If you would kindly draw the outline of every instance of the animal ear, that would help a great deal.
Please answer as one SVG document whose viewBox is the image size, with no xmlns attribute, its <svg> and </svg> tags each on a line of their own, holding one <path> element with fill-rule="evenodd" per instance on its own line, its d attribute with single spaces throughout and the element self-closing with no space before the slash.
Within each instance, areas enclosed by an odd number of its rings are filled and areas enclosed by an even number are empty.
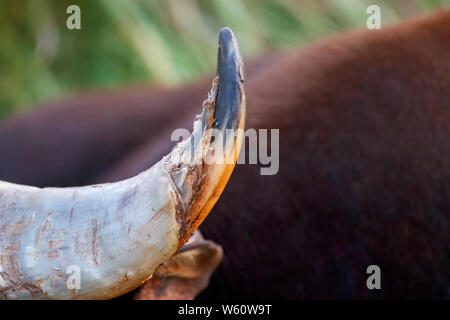
<svg viewBox="0 0 450 320">
<path fill-rule="evenodd" d="M 163 300 L 186 299 L 194 299 L 208 285 L 211 275 L 221 262 L 223 255 L 223 251 L 220 245 L 205 239 L 197 229 L 187 243 L 177 251 L 177 253 L 164 263 L 158 267 L 154 273 L 152 278 L 145 283 L 142 287 L 137 290 L 134 299 L 141 300 Z"/>
</svg>

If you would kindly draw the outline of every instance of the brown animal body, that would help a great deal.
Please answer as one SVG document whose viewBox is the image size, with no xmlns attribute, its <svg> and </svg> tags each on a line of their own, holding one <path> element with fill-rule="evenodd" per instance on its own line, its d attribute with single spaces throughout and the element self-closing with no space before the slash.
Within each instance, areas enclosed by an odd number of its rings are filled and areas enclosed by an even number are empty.
<svg viewBox="0 0 450 320">
<path fill-rule="evenodd" d="M 201 228 L 205 237 L 219 243 L 224 249 L 224 260 L 201 297 L 324 298 L 361 298 L 450 297 L 450 10 L 380 30 L 348 33 L 319 43 L 307 49 L 262 60 L 247 70 L 247 128 L 280 128 L 280 170 L 275 176 L 262 176 L 257 165 L 238 165 L 222 196 Z M 0 179 L 27 184 L 64 186 L 115 180 L 131 176 L 150 166 L 171 148 L 170 134 L 174 128 L 188 128 L 207 90 L 208 81 L 201 81 L 178 89 L 127 89 L 76 96 L 6 121 L 0 127 Z M 382 290 L 368 290 L 366 268 L 373 264 L 380 266 L 382 275 Z"/>
</svg>

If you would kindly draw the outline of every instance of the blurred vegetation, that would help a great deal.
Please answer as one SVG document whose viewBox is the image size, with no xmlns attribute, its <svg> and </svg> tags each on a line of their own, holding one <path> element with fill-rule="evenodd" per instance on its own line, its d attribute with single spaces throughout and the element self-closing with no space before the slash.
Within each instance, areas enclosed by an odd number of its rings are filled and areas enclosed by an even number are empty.
<svg viewBox="0 0 450 320">
<path fill-rule="evenodd" d="M 176 84 L 215 68 L 218 30 L 225 25 L 231 27 L 237 36 L 244 55 L 251 56 L 268 48 L 299 46 L 326 35 L 357 26 L 365 26 L 367 16 L 366 9 L 369 4 L 380 4 L 383 24 L 425 11 L 430 11 L 450 4 L 450 0 L 266 0 L 89 0 L 83 1 L 49 0 L 0 1 L 0 117 L 19 109 L 59 96 L 71 90 L 80 90 L 84 88 L 112 86 L 127 83 L 146 82 L 162 85 Z M 70 30 L 66 29 L 67 8 L 72 3 L 81 7 L 81 30 Z"/>
</svg>

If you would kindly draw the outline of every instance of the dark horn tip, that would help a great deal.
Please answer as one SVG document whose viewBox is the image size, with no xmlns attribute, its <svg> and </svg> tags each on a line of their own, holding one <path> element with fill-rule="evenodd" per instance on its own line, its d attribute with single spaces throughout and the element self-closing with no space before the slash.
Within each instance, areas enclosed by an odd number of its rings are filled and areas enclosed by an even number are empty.
<svg viewBox="0 0 450 320">
<path fill-rule="evenodd" d="M 236 129 L 242 112 L 243 105 L 243 63 L 236 38 L 230 28 L 225 27 L 220 30 L 219 37 L 219 41 L 217 67 L 217 75 L 219 78 L 219 86 L 216 104 L 215 117 L 217 121 L 217 127 L 221 129 Z"/>
</svg>

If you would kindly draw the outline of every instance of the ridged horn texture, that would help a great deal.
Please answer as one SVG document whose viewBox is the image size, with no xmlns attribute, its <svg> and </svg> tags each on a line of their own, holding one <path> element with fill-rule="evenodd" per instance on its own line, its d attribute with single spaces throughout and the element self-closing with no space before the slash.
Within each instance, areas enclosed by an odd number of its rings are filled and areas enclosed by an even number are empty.
<svg viewBox="0 0 450 320">
<path fill-rule="evenodd" d="M 220 196 L 233 170 L 241 145 L 243 136 L 241 132 L 228 141 L 225 156 L 232 156 L 232 163 L 207 163 L 202 159 L 210 151 L 213 140 L 209 129 L 243 129 L 245 120 L 245 100 L 243 86 L 243 65 L 235 38 L 230 29 L 225 28 L 220 31 L 217 74 L 201 114 L 196 118 L 191 136 L 176 145 L 170 153 L 148 170 L 132 178 L 115 183 L 69 188 L 39 188 L 0 181 L 0 298 L 9 299 L 106 299 L 119 296 L 130 291 L 149 279 L 156 268 L 174 254 L 188 239 L 191 233 L 200 225 Z M 194 161 L 184 161 L 189 154 Z"/>
</svg>

